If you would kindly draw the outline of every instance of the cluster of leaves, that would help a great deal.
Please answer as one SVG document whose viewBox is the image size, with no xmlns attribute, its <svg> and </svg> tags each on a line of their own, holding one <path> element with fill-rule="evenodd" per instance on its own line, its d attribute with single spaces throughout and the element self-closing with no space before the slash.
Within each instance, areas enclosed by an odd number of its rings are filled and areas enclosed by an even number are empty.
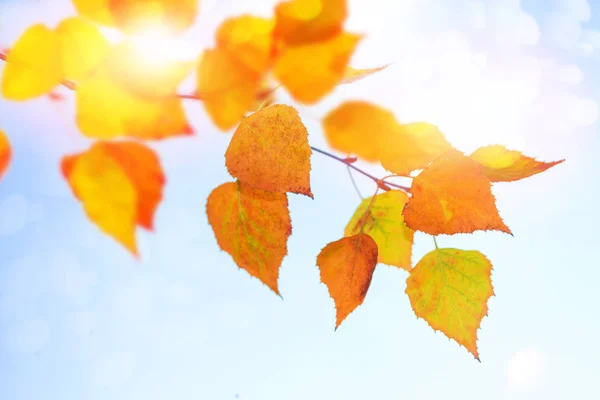
<svg viewBox="0 0 600 400">
<path fill-rule="evenodd" d="M 235 180 L 215 188 L 207 199 L 206 212 L 220 248 L 230 254 L 237 265 L 279 294 L 278 276 L 292 230 L 287 193 L 313 197 L 310 182 L 312 152 L 304 124 L 294 107 L 275 103 L 272 82 L 284 87 L 296 102 L 313 105 L 334 90 L 337 85 L 352 82 L 386 67 L 358 71 L 348 65 L 362 35 L 345 31 L 346 0 L 291 0 L 278 3 L 271 18 L 242 15 L 225 20 L 217 30 L 215 47 L 204 51 L 195 63 L 166 58 L 149 66 L 133 43 L 134 35 L 157 26 L 166 29 L 178 36 L 194 22 L 198 9 L 198 0 L 72 0 L 79 15 L 63 20 L 54 30 L 40 24 L 29 27 L 2 58 L 6 63 L 2 78 L 2 96 L 8 100 L 23 101 L 52 93 L 59 84 L 76 91 L 76 124 L 83 135 L 95 140 L 87 150 L 64 157 L 59 166 L 90 220 L 137 256 L 136 227 L 152 230 L 155 213 L 161 201 L 166 180 L 158 155 L 143 142 L 194 134 L 182 107 L 182 99 L 201 100 L 213 123 L 224 132 L 236 127 L 225 155 L 227 169 Z M 542 172 L 559 162 L 543 163 L 498 145 L 483 147 L 468 156 L 453 148 L 436 126 L 425 122 L 401 124 L 390 110 L 364 101 L 346 101 L 323 117 L 322 126 L 330 147 L 349 156 L 343 159 L 324 152 L 351 167 L 356 160 L 380 164 L 394 175 L 413 179 L 410 189 L 367 174 L 377 185 L 375 194 L 361 202 L 347 225 L 342 238 L 326 245 L 315 260 L 336 307 L 336 327 L 364 301 L 378 262 L 409 271 L 406 292 L 416 315 L 466 348 L 478 359 L 477 331 L 487 311 L 487 301 L 493 293 L 490 261 L 480 252 L 436 247 L 413 266 L 412 251 L 415 230 L 434 235 L 493 230 L 511 233 L 499 215 L 491 189 L 492 183 L 514 181 Z M 10 144 L 0 131 L 0 177 L 6 169 L 11 158 Z M 176 93 L 182 81 L 195 70 L 198 90 L 189 96 Z M 98 26 L 109 26 L 125 32 L 125 39 L 115 44 L 106 40 Z"/>
</svg>

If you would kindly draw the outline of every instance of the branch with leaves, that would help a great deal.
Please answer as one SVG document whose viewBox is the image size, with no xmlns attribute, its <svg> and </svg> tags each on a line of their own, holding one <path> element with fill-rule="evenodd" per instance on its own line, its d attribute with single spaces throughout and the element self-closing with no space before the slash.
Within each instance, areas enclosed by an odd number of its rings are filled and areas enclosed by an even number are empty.
<svg viewBox="0 0 600 400">
<path fill-rule="evenodd" d="M 491 280 L 492 263 L 480 252 L 436 247 L 413 266 L 412 253 L 414 234 L 418 230 L 433 236 L 494 230 L 512 233 L 497 211 L 491 184 L 518 180 L 540 173 L 561 162 L 541 162 L 499 145 L 482 147 L 469 156 L 454 148 L 435 125 L 424 122 L 401 124 L 390 109 L 363 101 L 347 100 L 329 112 L 320 122 L 330 149 L 349 156 L 345 158 L 309 145 L 307 129 L 295 107 L 278 103 L 273 88 L 283 87 L 298 104 L 314 105 L 342 84 L 349 84 L 386 68 L 354 69 L 349 63 L 363 36 L 344 30 L 348 9 L 345 0 L 324 1 L 317 13 L 312 0 L 280 1 L 270 19 L 246 15 L 227 18 L 218 28 L 214 47 L 203 51 L 197 61 L 188 62 L 162 55 L 150 65 L 132 38 L 149 28 L 167 29 L 176 37 L 192 25 L 199 10 L 197 0 L 157 0 L 161 7 L 150 6 L 142 0 L 107 2 L 72 0 L 79 16 L 66 18 L 55 28 L 32 24 L 0 59 L 6 62 L 2 75 L 2 96 L 9 101 L 25 101 L 47 95 L 58 98 L 54 90 L 61 85 L 75 92 L 77 126 L 82 135 L 94 140 L 90 147 L 60 159 L 60 170 L 91 221 L 137 257 L 136 229 L 154 230 L 154 219 L 166 182 L 159 155 L 143 142 L 195 135 L 183 109 L 182 100 L 199 100 L 215 126 L 225 132 L 235 129 L 225 155 L 226 166 L 233 180 L 216 187 L 207 198 L 206 214 L 220 248 L 230 254 L 235 263 L 279 295 L 278 278 L 292 228 L 287 195 L 296 194 L 314 198 L 311 188 L 311 156 L 316 151 L 375 181 L 376 194 L 362 200 L 345 228 L 343 237 L 326 245 L 315 260 L 336 307 L 336 329 L 364 300 L 378 263 L 408 271 L 406 291 L 415 314 L 464 347 L 478 360 L 477 332 L 493 291 Z M 0 130 L 0 178 L 6 173 L 12 156 L 9 138 Z M 392 174 L 381 179 L 356 166 L 357 160 L 382 166 Z M 195 70 L 197 83 L 193 94 L 178 94 L 179 85 Z M 102 34 L 98 26 L 118 28 L 125 39 L 111 44 Z M 411 188 L 389 181 L 394 177 L 412 178 Z"/>
</svg>

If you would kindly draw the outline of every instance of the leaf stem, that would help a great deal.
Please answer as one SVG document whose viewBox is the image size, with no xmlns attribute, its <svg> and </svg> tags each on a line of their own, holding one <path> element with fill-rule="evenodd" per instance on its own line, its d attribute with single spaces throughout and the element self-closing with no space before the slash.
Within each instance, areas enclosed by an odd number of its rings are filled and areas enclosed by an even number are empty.
<svg viewBox="0 0 600 400">
<path fill-rule="evenodd" d="M 372 175 L 350 163 L 345 159 L 328 152 L 312 146 L 311 147 L 312 150 L 321 154 L 327 156 L 340 162 L 344 164 L 348 167 L 356 171 L 369 178 L 379 185 L 382 184 L 402 190 L 410 193 L 410 187 L 405 186 L 386 181 L 383 179 L 378 178 Z"/>
</svg>

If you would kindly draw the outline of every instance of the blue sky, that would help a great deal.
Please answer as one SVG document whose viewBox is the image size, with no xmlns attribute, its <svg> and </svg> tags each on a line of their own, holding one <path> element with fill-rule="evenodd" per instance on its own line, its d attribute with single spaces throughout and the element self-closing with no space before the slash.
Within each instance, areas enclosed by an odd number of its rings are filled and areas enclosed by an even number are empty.
<svg viewBox="0 0 600 400">
<path fill-rule="evenodd" d="M 367 99 L 392 109 L 400 120 L 435 122 L 456 147 L 468 152 L 480 145 L 502 143 L 545 161 L 566 158 L 567 162 L 537 177 L 493 187 L 501 214 L 516 237 L 493 233 L 438 238 L 440 246 L 480 250 L 492 261 L 495 292 L 479 333 L 480 365 L 461 347 L 415 318 L 404 292 L 406 272 L 379 265 L 365 302 L 334 332 L 334 307 L 315 265 L 316 254 L 328 243 L 338 239 L 359 201 L 341 164 L 314 154 L 311 178 L 315 200 L 289 195 L 294 230 L 281 271 L 280 285 L 283 301 L 235 266 L 229 255 L 219 250 L 205 215 L 206 196 L 218 185 L 230 180 L 222 158 L 230 136 L 216 131 L 199 103 L 185 104 L 198 137 L 156 144 L 168 176 L 165 199 L 156 216 L 156 234 L 138 233 L 142 262 L 135 262 L 126 251 L 89 222 L 58 172 L 59 157 L 87 147 L 74 124 L 72 95 L 59 105 L 44 98 L 19 104 L 0 100 L 0 128 L 7 132 L 14 146 L 14 162 L 0 185 L 0 397 L 7 400 L 168 399 L 253 400 L 338 399 L 510 399 L 552 400 L 599 398 L 600 328 L 597 291 L 600 274 L 597 261 L 600 182 L 598 118 L 600 97 L 600 3 L 583 0 L 498 0 L 494 1 L 438 0 L 417 1 L 351 0 L 349 28 L 368 33 L 352 64 L 367 67 L 397 61 L 390 68 L 368 79 L 340 88 L 316 107 L 298 107 L 309 130 L 310 144 L 326 148 L 317 120 L 343 99 Z M 68 1 L 0 0 L 0 47 L 9 47 L 27 26 L 38 21 L 52 26 L 74 11 Z M 247 12 L 267 14 L 274 1 L 245 2 L 206 0 L 196 26 L 183 39 L 198 52 L 211 44 L 213 30 L 226 16 Z M 413 263 L 434 247 L 431 238 L 417 233 Z M 364 194 L 374 191 L 371 182 L 356 177 Z M 384 172 L 368 164 L 374 174 Z"/>
</svg>

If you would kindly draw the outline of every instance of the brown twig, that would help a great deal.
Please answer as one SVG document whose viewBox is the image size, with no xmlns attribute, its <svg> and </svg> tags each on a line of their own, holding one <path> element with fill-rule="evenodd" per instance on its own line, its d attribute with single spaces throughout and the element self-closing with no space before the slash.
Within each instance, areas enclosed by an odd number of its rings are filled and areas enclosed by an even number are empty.
<svg viewBox="0 0 600 400">
<path fill-rule="evenodd" d="M 380 188 L 389 187 L 393 187 L 410 193 L 410 187 L 400 185 L 390 182 L 384 180 L 376 177 L 357 167 L 348 161 L 344 158 L 336 156 L 328 152 L 312 146 L 311 147 L 312 150 L 336 160 L 344 164 L 348 167 L 358 172 L 374 181 Z"/>
</svg>

